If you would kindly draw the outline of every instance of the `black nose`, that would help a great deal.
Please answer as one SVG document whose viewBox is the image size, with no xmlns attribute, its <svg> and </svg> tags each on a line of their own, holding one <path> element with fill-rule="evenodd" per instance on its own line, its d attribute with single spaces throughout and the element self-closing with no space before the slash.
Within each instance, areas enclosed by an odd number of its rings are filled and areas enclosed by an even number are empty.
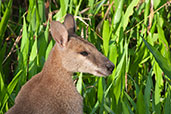
<svg viewBox="0 0 171 114">
<path fill-rule="evenodd" d="M 105 65 L 108 71 L 112 73 L 112 72 L 114 68 L 115 67 L 113 63 L 110 62 Z"/>
</svg>

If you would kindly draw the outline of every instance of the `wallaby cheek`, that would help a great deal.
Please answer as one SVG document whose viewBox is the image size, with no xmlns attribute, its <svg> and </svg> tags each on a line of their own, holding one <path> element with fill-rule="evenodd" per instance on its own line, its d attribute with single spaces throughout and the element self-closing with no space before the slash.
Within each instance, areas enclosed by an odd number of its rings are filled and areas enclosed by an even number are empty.
<svg viewBox="0 0 171 114">
<path fill-rule="evenodd" d="M 82 65 L 82 58 L 78 57 L 80 56 L 75 56 L 71 54 L 72 55 L 65 56 L 65 58 L 63 58 L 62 62 L 62 66 L 67 70 L 71 72 L 79 72 L 79 70 L 78 70 Z"/>
<path fill-rule="evenodd" d="M 97 66 L 89 60 L 88 59 L 84 59 L 81 66 L 80 66 L 78 70 L 80 70 L 77 72 L 81 72 L 94 74 L 96 72 Z"/>
</svg>

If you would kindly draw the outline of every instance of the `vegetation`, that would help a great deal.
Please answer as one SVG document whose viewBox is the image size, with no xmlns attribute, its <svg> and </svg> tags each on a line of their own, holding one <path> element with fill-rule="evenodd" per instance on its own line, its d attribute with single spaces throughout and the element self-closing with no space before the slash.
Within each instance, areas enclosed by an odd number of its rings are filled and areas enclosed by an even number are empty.
<svg viewBox="0 0 171 114">
<path fill-rule="evenodd" d="M 77 34 L 91 42 L 115 64 L 115 69 L 110 77 L 96 77 L 89 74 L 76 73 L 73 77 L 75 83 L 78 90 L 84 99 L 84 113 L 87 114 L 149 114 L 170 114 L 171 110 L 171 9 L 170 5 L 171 1 L 163 0 L 78 0 L 50 0 L 23 0 L 1 0 L 0 3 L 0 81 L 0 113 L 2 114 L 6 112 L 14 103 L 15 98 L 20 89 L 31 77 L 40 72 L 54 43 L 49 33 L 49 20 L 58 20 L 62 22 L 64 17 L 67 13 L 73 14 L 75 16 L 77 25 Z"/>
</svg>

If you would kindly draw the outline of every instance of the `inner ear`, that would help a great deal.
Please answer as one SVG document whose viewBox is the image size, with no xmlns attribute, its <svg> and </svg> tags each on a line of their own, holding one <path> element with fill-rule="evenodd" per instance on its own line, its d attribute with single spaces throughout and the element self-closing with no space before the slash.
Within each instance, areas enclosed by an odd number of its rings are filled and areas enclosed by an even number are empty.
<svg viewBox="0 0 171 114">
<path fill-rule="evenodd" d="M 65 17 L 64 22 L 64 24 L 69 34 L 74 34 L 75 32 L 75 22 L 74 18 L 71 14 L 67 14 Z"/>
<path fill-rule="evenodd" d="M 50 24 L 50 28 L 53 39 L 62 47 L 66 46 L 66 45 L 68 41 L 68 32 L 64 25 L 57 21 L 52 21 Z"/>
</svg>

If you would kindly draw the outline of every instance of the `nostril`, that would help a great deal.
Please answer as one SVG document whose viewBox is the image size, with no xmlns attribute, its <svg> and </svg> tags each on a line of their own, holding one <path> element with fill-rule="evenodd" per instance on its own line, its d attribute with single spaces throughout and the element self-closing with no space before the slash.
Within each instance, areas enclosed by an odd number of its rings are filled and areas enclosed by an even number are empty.
<svg viewBox="0 0 171 114">
<path fill-rule="evenodd" d="M 114 68 L 114 64 L 106 64 L 107 70 L 111 72 L 112 72 Z"/>
</svg>

